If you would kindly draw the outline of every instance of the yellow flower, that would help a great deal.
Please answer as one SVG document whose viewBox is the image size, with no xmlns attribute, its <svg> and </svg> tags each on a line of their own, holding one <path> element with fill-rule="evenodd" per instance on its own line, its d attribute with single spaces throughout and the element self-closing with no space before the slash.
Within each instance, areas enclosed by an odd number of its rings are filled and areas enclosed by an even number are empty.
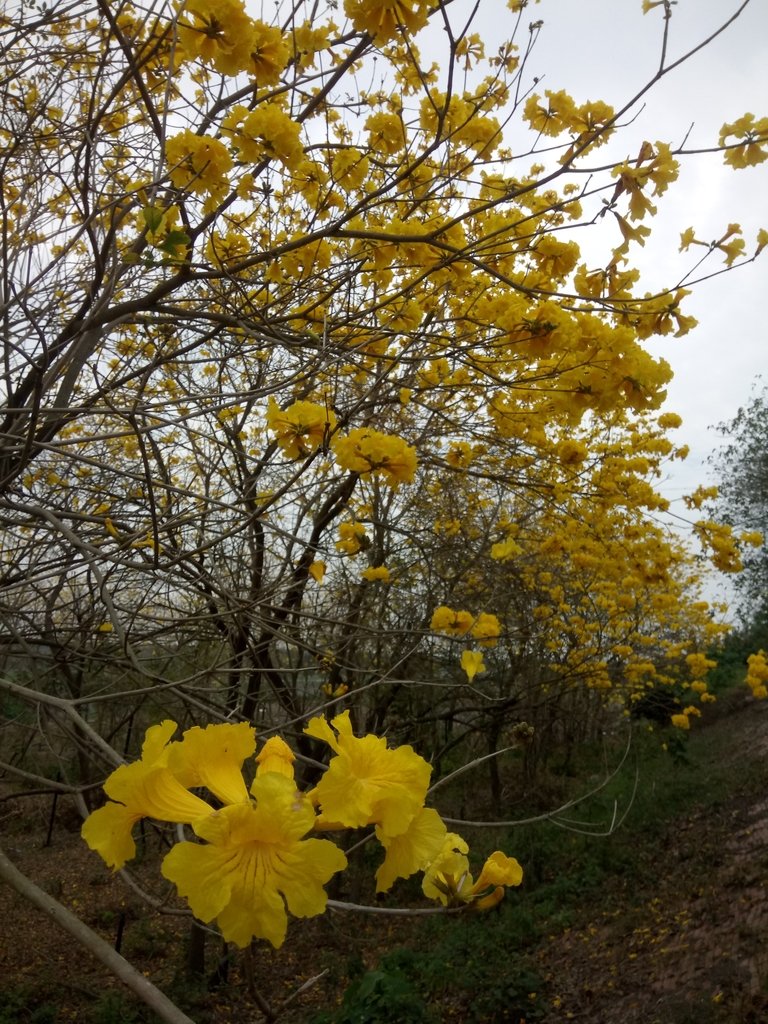
<svg viewBox="0 0 768 1024">
<path fill-rule="evenodd" d="M 393 488 L 402 482 L 408 483 L 412 482 L 417 465 L 416 450 L 398 436 L 383 433 L 371 428 L 355 428 L 345 437 L 337 435 L 332 444 L 337 462 L 341 468 L 364 475 L 370 473 L 379 473 Z"/>
<path fill-rule="evenodd" d="M 334 412 L 323 405 L 306 401 L 296 401 L 282 411 L 273 398 L 269 399 L 266 420 L 267 426 L 275 436 L 279 445 L 288 458 L 295 459 L 306 457 L 317 449 L 330 435 L 336 425 L 336 418 Z"/>
<path fill-rule="evenodd" d="M 768 159 L 768 118 L 763 118 L 757 121 L 752 113 L 747 113 L 732 123 L 723 125 L 720 133 L 719 142 L 720 146 L 732 146 L 724 152 L 724 161 L 736 169 L 752 165 L 756 165 Z M 729 137 L 744 140 L 742 144 L 736 144 L 728 141 Z"/>
<path fill-rule="evenodd" d="M 187 788 L 205 787 L 224 803 L 236 803 L 248 800 L 247 788 L 242 775 L 242 763 L 254 753 L 256 746 L 255 733 L 252 727 L 244 722 L 209 725 L 204 728 L 194 727 L 184 732 L 182 742 L 172 744 L 168 749 L 168 766 L 181 784 Z"/>
<path fill-rule="evenodd" d="M 541 96 L 537 93 L 529 96 L 524 106 L 523 117 L 530 124 L 531 128 L 546 135 L 556 136 L 567 130 L 570 126 L 579 127 L 575 122 L 577 114 L 577 109 L 573 99 L 564 91 L 545 90 L 546 102 L 542 102 Z"/>
<path fill-rule="evenodd" d="M 89 847 L 99 853 L 108 865 L 117 870 L 135 856 L 136 848 L 131 834 L 134 824 L 144 817 L 155 817 L 161 820 L 188 822 L 213 810 L 210 806 L 184 789 L 167 769 L 168 743 L 177 727 L 175 722 L 166 720 L 147 730 L 142 748 L 142 758 L 133 764 L 116 769 L 105 783 L 104 789 L 116 802 L 110 802 L 92 813 L 85 821 L 81 833 Z"/>
<path fill-rule="evenodd" d="M 480 642 L 481 646 L 490 647 L 495 646 L 501 633 L 501 625 L 496 615 L 488 613 L 480 613 L 474 622 L 471 629 L 471 635 Z"/>
<path fill-rule="evenodd" d="M 344 191 L 350 191 L 359 188 L 365 182 L 369 169 L 369 159 L 362 151 L 350 147 L 346 147 L 337 151 L 333 154 L 331 167 L 334 180 Z"/>
<path fill-rule="evenodd" d="M 326 570 L 326 563 L 319 560 L 315 560 L 309 565 L 308 570 L 309 575 L 320 585 L 323 581 Z"/>
<path fill-rule="evenodd" d="M 523 870 L 516 858 L 510 858 L 500 851 L 496 851 L 489 856 L 484 865 L 478 878 L 473 887 L 474 891 L 478 894 L 489 887 L 504 886 L 519 886 L 523 878 Z"/>
<path fill-rule="evenodd" d="M 447 829 L 438 812 L 431 808 L 424 808 L 413 818 L 405 832 L 393 837 L 388 836 L 377 826 L 376 833 L 386 852 L 385 859 L 376 872 L 376 892 L 389 891 L 397 878 L 406 878 L 418 871 L 425 870 L 441 850 L 447 834 Z"/>
<path fill-rule="evenodd" d="M 466 610 L 456 611 L 447 606 L 440 606 L 434 611 L 429 628 L 436 632 L 442 632 L 452 636 L 460 637 L 466 635 L 472 627 L 474 620 L 474 616 Z"/>
<path fill-rule="evenodd" d="M 390 574 L 389 569 L 385 566 L 379 566 L 375 567 L 369 567 L 363 570 L 361 574 L 362 578 L 370 582 L 380 581 L 385 583 L 390 582 Z"/>
<path fill-rule="evenodd" d="M 491 556 L 493 560 L 504 561 L 522 553 L 522 549 L 511 536 L 503 541 L 494 543 L 491 548 Z"/>
<path fill-rule="evenodd" d="M 120 766 L 107 780 L 103 787 L 112 800 L 89 815 L 82 827 L 81 834 L 88 846 L 101 855 L 107 865 L 117 870 L 136 855 L 136 846 L 131 834 L 134 826 L 140 819 L 148 817 L 164 821 L 189 824 L 212 813 L 214 808 L 184 788 L 167 767 L 161 764 L 148 764 L 140 760 L 128 765 Z"/>
<path fill-rule="evenodd" d="M 440 851 L 427 868 L 422 884 L 422 890 L 428 898 L 439 900 L 444 906 L 456 906 L 465 903 L 472 883 L 467 856 L 469 846 L 461 837 L 454 833 L 447 833 Z"/>
<path fill-rule="evenodd" d="M 336 549 L 346 554 L 355 555 L 361 550 L 370 545 L 364 525 L 356 522 L 344 522 L 339 525 L 339 541 L 336 542 Z"/>
<path fill-rule="evenodd" d="M 345 711 L 329 723 L 322 717 L 312 718 L 305 730 L 307 734 L 328 744 L 335 752 L 323 777 L 313 792 L 319 804 L 324 818 L 345 827 L 359 827 L 376 823 L 384 835 L 392 837 L 404 833 L 423 806 L 432 769 L 429 764 L 408 745 L 388 749 L 386 739 L 369 734 L 359 738 L 353 735 L 349 711 Z"/>
<path fill-rule="evenodd" d="M 241 159 L 247 162 L 254 162 L 266 157 L 275 157 L 289 169 L 296 169 L 305 159 L 305 153 L 301 138 L 301 125 L 291 119 L 277 102 L 263 102 L 253 110 L 241 105 L 235 105 L 221 121 L 222 133 L 231 140 Z"/>
<path fill-rule="evenodd" d="M 324 912 L 327 899 L 323 886 L 333 874 L 346 866 L 346 857 L 331 841 L 303 838 L 314 826 L 315 816 L 310 800 L 296 790 L 293 781 L 273 771 L 257 777 L 250 788 L 255 802 L 225 806 L 196 825 L 195 832 L 206 844 L 183 842 L 176 845 L 164 859 L 162 873 L 187 900 L 195 916 L 207 923 L 215 919 L 225 939 L 244 949 L 255 936 L 267 939 L 276 949 L 283 944 L 287 927 L 286 907 L 296 917 L 310 917 Z"/>
<path fill-rule="evenodd" d="M 461 667 L 467 675 L 469 681 L 471 682 L 476 674 L 486 672 L 483 660 L 483 654 L 480 650 L 476 652 L 466 649 L 462 652 L 461 659 Z"/>
<path fill-rule="evenodd" d="M 270 26 L 259 20 L 252 22 L 252 32 L 249 48 L 248 70 L 260 85 L 276 85 L 280 80 L 281 73 L 287 65 L 291 54 L 279 27 Z"/>
<path fill-rule="evenodd" d="M 181 5 L 178 23 L 178 37 L 180 46 L 188 59 L 198 58 L 214 67 L 223 75 L 235 75 L 239 72 L 248 70 L 250 54 L 254 35 L 252 22 L 240 0 L 195 0 L 194 5 L 185 3 Z"/>
<path fill-rule="evenodd" d="M 582 442 L 570 439 L 566 439 L 558 443 L 556 450 L 556 454 L 559 461 L 564 465 L 578 465 L 586 460 L 588 454 L 588 450 L 586 445 Z"/>
<path fill-rule="evenodd" d="M 208 194 L 215 199 L 222 199 L 228 191 L 229 183 L 227 175 L 232 166 L 232 161 L 226 146 L 219 139 L 198 135 L 188 129 L 167 139 L 165 154 L 171 181 L 176 188 L 187 190 L 197 194 Z"/>
<path fill-rule="evenodd" d="M 439 900 L 443 905 L 453 907 L 470 904 L 478 910 L 486 910 L 497 904 L 504 895 L 504 887 L 521 885 L 524 872 L 516 859 L 508 857 L 500 851 L 493 852 L 486 861 L 476 882 L 472 878 L 467 857 L 468 848 L 466 843 L 459 835 L 448 833 L 439 854 L 426 870 L 421 888 L 427 897 Z"/>
<path fill-rule="evenodd" d="M 416 32 L 426 24 L 429 9 L 429 5 L 420 0 L 356 0 L 345 0 L 344 10 L 357 31 L 366 32 L 380 42 L 392 38 L 400 27 L 411 33 Z"/>
<path fill-rule="evenodd" d="M 672 725 L 677 728 L 686 731 L 690 729 L 690 722 L 687 714 L 673 714 L 670 720 Z"/>
</svg>

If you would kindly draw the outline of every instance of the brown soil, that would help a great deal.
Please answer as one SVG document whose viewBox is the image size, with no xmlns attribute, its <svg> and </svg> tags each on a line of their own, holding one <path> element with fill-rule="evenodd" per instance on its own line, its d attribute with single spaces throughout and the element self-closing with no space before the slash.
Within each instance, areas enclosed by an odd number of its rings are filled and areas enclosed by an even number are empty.
<svg viewBox="0 0 768 1024">
<path fill-rule="evenodd" d="M 768 883 L 768 798 L 743 769 L 760 770 L 760 752 L 768 749 L 768 703 L 738 708 L 707 727 L 728 732 L 733 754 L 733 796 L 726 807 L 692 814 L 669 829 L 658 851 L 658 881 L 651 890 L 637 891 L 624 879 L 611 884 L 578 926 L 548 938 L 532 955 L 537 970 L 547 982 L 548 1024 L 571 1020 L 602 1024 L 762 1024 L 768 1020 Z M 50 799 L 7 799 L 0 804 L 0 832 L 6 854 L 27 876 L 67 906 L 112 944 L 120 931 L 122 954 L 172 997 L 182 988 L 186 993 L 185 1009 L 198 1024 L 254 1024 L 265 1019 L 263 999 L 274 1008 L 294 997 L 278 1018 L 281 1024 L 305 1024 L 316 1010 L 338 1001 L 353 957 L 374 965 L 381 951 L 407 943 L 413 927 L 408 921 L 390 923 L 338 914 L 307 922 L 294 922 L 280 952 L 260 943 L 249 955 L 236 958 L 223 985 L 216 987 L 213 979 L 222 950 L 215 937 L 208 937 L 204 975 L 198 975 L 199 995 L 189 1003 L 190 982 L 183 962 L 190 935 L 190 919 L 153 911 L 82 844 L 76 812 L 62 800 L 55 810 L 50 845 L 43 845 L 53 811 Z M 132 1022 L 131 1000 L 102 966 L 10 889 L 0 883 L 0 1024 L 13 1024 L 13 1012 L 3 1009 L 3 992 L 26 992 L 28 1009 L 18 1011 L 19 1022 L 46 1021 Z M 146 862 L 135 868 L 136 881 L 161 902 L 171 898 L 155 868 L 159 837 L 149 834 Z M 109 992 L 120 993 L 123 1001 L 111 1015 L 103 1008 Z M 296 996 L 297 990 L 323 971 L 325 976 Z M 101 1017 L 92 1017 L 95 1006 L 102 1006 Z"/>
</svg>

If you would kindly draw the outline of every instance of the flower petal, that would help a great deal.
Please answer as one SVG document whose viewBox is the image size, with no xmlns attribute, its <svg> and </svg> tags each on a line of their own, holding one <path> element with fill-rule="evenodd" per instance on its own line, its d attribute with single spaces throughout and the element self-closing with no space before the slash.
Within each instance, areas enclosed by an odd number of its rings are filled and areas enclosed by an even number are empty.
<svg viewBox="0 0 768 1024">
<path fill-rule="evenodd" d="M 195 823 L 195 831 L 211 845 L 181 843 L 164 860 L 163 872 L 189 901 L 195 915 L 208 922 L 215 917 L 225 939 L 245 947 L 253 937 L 267 938 L 276 948 L 283 943 L 287 926 L 285 903 L 296 916 L 311 916 L 324 912 L 327 898 L 322 885 L 347 863 L 344 854 L 328 840 L 300 840 L 314 825 L 314 809 L 305 795 L 298 793 L 292 780 L 273 772 L 257 777 L 252 787 L 258 803 L 231 804 Z"/>
<path fill-rule="evenodd" d="M 376 872 L 377 893 L 389 890 L 397 878 L 406 878 L 420 870 L 424 870 L 440 852 L 447 834 L 446 826 L 434 808 L 423 808 L 412 820 L 406 831 L 399 835 L 390 838 L 378 826 L 375 834 L 386 850 L 385 859 Z"/>
<path fill-rule="evenodd" d="M 281 774 L 293 781 L 294 775 L 293 763 L 295 760 L 295 756 L 290 748 L 280 736 L 273 736 L 268 739 L 256 759 L 258 765 L 257 777 L 270 772 Z"/>
<path fill-rule="evenodd" d="M 455 833 L 448 833 L 445 838 L 442 849 L 426 870 L 422 884 L 422 890 L 428 898 L 439 900 L 444 906 L 457 906 L 470 898 L 472 882 L 467 856 L 468 850 L 467 843 Z"/>
<path fill-rule="evenodd" d="M 180 895 L 186 898 L 194 914 L 199 920 L 208 923 L 218 916 L 230 900 L 235 879 L 232 862 L 237 860 L 229 849 L 187 842 L 182 842 L 175 845 L 162 861 L 162 875 L 175 884 Z"/>
<path fill-rule="evenodd" d="M 83 824 L 81 831 L 82 837 L 90 848 L 99 853 L 109 867 L 118 870 L 136 855 L 136 846 L 131 834 L 134 825 L 142 815 L 121 804 L 110 802 L 91 813 Z"/>
<path fill-rule="evenodd" d="M 170 748 L 168 764 L 183 786 L 193 787 L 198 786 L 206 787 L 225 804 L 247 801 L 248 793 L 242 774 L 242 763 L 256 751 L 255 730 L 247 722 L 233 724 L 228 723 L 211 725 L 204 728 L 194 727 L 185 731 L 182 742 L 174 745 Z"/>
<path fill-rule="evenodd" d="M 141 760 L 131 764 L 119 767 L 105 782 L 104 789 L 110 798 L 126 805 L 136 816 L 135 820 L 141 817 L 149 817 L 170 822 L 191 823 L 200 817 L 210 815 L 213 809 L 210 805 L 184 788 L 167 767 L 148 765 Z"/>
<path fill-rule="evenodd" d="M 424 804 L 432 767 L 409 746 L 388 749 L 386 739 L 371 735 L 354 737 L 348 711 L 331 720 L 338 734 L 332 745 L 338 753 L 331 760 L 327 771 L 313 791 L 313 797 L 319 802 L 324 818 L 349 827 L 359 827 L 369 824 L 378 824 L 389 837 L 403 833 Z M 326 735 L 332 731 L 322 719 L 313 719 L 307 729 L 311 735 L 331 741 Z"/>
<path fill-rule="evenodd" d="M 287 854 L 283 853 L 273 861 L 271 876 L 277 889 L 284 895 L 290 911 L 295 917 L 309 917 L 324 913 L 328 896 L 323 887 L 335 873 L 344 869 L 347 864 L 347 857 L 335 844 L 327 840 L 309 839 L 299 844 L 298 848 Z"/>
<path fill-rule="evenodd" d="M 177 724 L 171 720 L 164 720 L 163 722 L 147 729 L 142 747 L 141 760 L 148 764 L 167 763 L 167 749 L 169 741 L 177 728 Z"/>
</svg>

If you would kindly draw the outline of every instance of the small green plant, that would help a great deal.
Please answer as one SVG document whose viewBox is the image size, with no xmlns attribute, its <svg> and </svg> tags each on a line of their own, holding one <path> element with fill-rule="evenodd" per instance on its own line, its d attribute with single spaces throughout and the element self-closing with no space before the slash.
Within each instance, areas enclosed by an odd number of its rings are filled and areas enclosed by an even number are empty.
<svg viewBox="0 0 768 1024">
<path fill-rule="evenodd" d="M 384 959 L 378 969 L 366 972 L 346 990 L 339 1010 L 332 1014 L 324 1013 L 314 1017 L 311 1024 L 428 1024 L 435 1019 L 430 1016 L 423 1000 L 406 974 L 395 966 L 387 964 L 393 958 L 389 957 Z"/>
<path fill-rule="evenodd" d="M 141 1010 L 127 1001 L 120 992 L 106 992 L 99 999 L 90 1012 L 90 1019 L 93 1024 L 141 1024 L 148 1018 L 142 1015 Z"/>
<path fill-rule="evenodd" d="M 48 1001 L 46 991 L 37 991 L 27 986 L 18 986 L 0 991 L 0 1024 L 55 1024 L 57 1017 L 56 1005 Z"/>
</svg>

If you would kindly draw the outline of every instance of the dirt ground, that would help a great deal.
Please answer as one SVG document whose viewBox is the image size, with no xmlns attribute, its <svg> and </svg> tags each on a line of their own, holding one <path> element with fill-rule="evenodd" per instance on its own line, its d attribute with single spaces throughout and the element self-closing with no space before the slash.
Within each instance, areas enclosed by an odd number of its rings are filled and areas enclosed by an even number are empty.
<svg viewBox="0 0 768 1024">
<path fill-rule="evenodd" d="M 546 1022 L 588 1021 L 592 1024 L 766 1024 L 768 1013 L 768 788 L 756 784 L 755 772 L 762 765 L 761 751 L 768 751 L 768 702 L 735 709 L 708 728 L 728 731 L 733 762 L 733 790 L 730 799 L 711 811 L 693 813 L 670 828 L 658 847 L 658 883 L 650 892 L 637 890 L 623 878 L 577 927 L 551 936 L 532 954 L 539 974 L 548 982 Z M 0 802 L 0 835 L 7 856 L 35 882 L 73 910 L 112 944 L 119 938 L 123 954 L 173 998 L 180 987 L 191 991 L 182 953 L 189 945 L 189 918 L 154 913 L 81 842 L 75 810 L 61 801 L 54 811 L 48 797 Z M 342 965 L 353 955 L 375 964 L 380 948 L 408 941 L 408 923 L 393 925 L 382 938 L 382 927 L 351 916 L 330 915 L 292 926 L 282 951 L 263 946 L 234 963 L 220 988 L 213 985 L 222 950 L 217 940 L 209 938 L 199 996 L 186 1011 L 199 1024 L 250 1024 L 265 1020 L 263 998 L 273 1007 L 292 999 L 278 1019 L 285 1024 L 304 1024 L 314 1011 L 337 997 L 345 976 Z M 98 1024 L 134 1020 L 115 994 L 123 991 L 106 970 L 7 886 L 0 884 L 0 989 L 28 992 L 30 1011 L 19 1012 L 18 1021 L 94 1021 Z M 161 902 L 169 896 L 150 856 L 135 872 L 136 880 Z M 323 970 L 325 976 L 296 996 L 296 990 Z M 14 1024 L 7 1008 L 0 1024 Z M 53 819 L 50 845 L 42 844 Z"/>
<path fill-rule="evenodd" d="M 553 1010 L 545 1019 L 549 1022 L 589 1020 L 593 1024 L 764 1024 L 768 1021 L 768 786 L 758 784 L 768 780 L 768 741 L 768 703 L 748 703 L 715 722 L 709 729 L 729 733 L 734 784 L 728 800 L 719 808 L 694 812 L 668 829 L 657 852 L 658 881 L 651 892 L 636 892 L 626 881 L 609 901 L 611 910 L 599 910 L 583 925 L 553 937 L 538 951 L 537 964 L 550 985 Z"/>
</svg>

